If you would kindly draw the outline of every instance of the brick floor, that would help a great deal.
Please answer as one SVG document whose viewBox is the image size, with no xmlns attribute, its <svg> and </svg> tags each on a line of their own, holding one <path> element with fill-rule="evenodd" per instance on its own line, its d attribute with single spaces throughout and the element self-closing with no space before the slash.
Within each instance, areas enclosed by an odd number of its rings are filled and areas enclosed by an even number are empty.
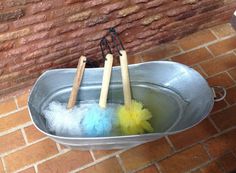
<svg viewBox="0 0 236 173">
<path fill-rule="evenodd" d="M 95 172 L 102 173 L 108 173 L 112 172 L 123 173 L 227 173 L 236 171 L 236 64 L 236 34 L 229 24 L 225 24 L 195 33 L 180 40 L 145 51 L 129 57 L 129 64 L 163 59 L 175 61 L 191 66 L 201 74 L 208 81 L 209 85 L 221 85 L 227 88 L 227 95 L 226 99 L 215 104 L 210 116 L 195 127 L 177 134 L 173 135 L 129 149 L 104 151 L 81 151 L 68 149 L 55 143 L 40 132 L 33 126 L 27 110 L 27 100 L 29 92 L 21 92 L 0 102 L 0 173 L 16 172 L 19 173 L 63 173 L 72 172 L 91 173 Z"/>
</svg>

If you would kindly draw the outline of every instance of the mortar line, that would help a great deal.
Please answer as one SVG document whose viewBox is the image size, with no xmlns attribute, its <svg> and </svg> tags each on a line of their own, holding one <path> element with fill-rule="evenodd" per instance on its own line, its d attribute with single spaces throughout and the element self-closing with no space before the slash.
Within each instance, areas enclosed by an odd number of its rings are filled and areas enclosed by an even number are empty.
<svg viewBox="0 0 236 173">
<path fill-rule="evenodd" d="M 220 37 L 216 34 L 214 30 L 212 30 L 212 28 L 207 29 L 218 39 L 220 39 Z"/>
<path fill-rule="evenodd" d="M 31 120 L 30 122 L 25 123 L 21 125 L 15 127 L 4 131 L 2 132 L 0 132 L 0 136 L 3 136 L 16 131 L 21 129 L 22 128 L 28 127 L 28 126 L 32 125 L 32 124 Z"/>
<path fill-rule="evenodd" d="M 216 39 L 212 41 L 210 41 L 206 43 L 204 43 L 196 47 L 186 50 L 184 51 L 188 52 L 192 50 L 199 49 L 197 48 L 208 46 L 212 44 L 216 44 L 215 43 L 223 41 L 233 37 L 236 36 L 236 34 L 232 35 L 220 38 L 221 39 Z"/>
<path fill-rule="evenodd" d="M 150 166 L 154 165 L 155 163 L 154 159 L 153 161 L 149 162 L 142 166 L 127 173 L 135 173 L 139 171 L 149 167 Z"/>
<path fill-rule="evenodd" d="M 159 172 L 160 173 L 162 173 L 161 167 L 160 167 L 159 163 L 155 162 L 157 163 L 154 164 L 157 169 Z"/>
<path fill-rule="evenodd" d="M 208 119 L 212 125 L 213 125 L 217 132 L 218 133 L 221 131 L 212 119 L 211 116 L 208 116 Z"/>
<path fill-rule="evenodd" d="M 177 41 L 175 43 L 180 50 L 180 52 L 185 53 L 185 51 L 180 45 Z"/>
<path fill-rule="evenodd" d="M 62 150 L 59 143 L 55 142 L 58 150 L 60 153 Z"/>
<path fill-rule="evenodd" d="M 212 160 L 213 158 L 208 150 L 208 149 L 205 143 L 203 141 L 201 142 L 200 143 L 207 154 L 209 158 L 209 160 Z"/>
<path fill-rule="evenodd" d="M 16 110 L 12 111 L 2 114 L 0 114 L 0 118 L 2 118 L 8 116 L 8 115 L 16 113 L 21 111 L 28 108 L 26 107 L 28 106 L 23 106 L 25 107 L 21 107 L 18 109 L 14 109 Z"/>
<path fill-rule="evenodd" d="M 216 56 L 213 57 L 215 58 L 210 58 L 200 62 L 198 63 L 201 67 L 201 64 L 212 61 L 213 59 L 216 60 L 223 57 L 224 56 L 226 56 L 233 53 L 233 50 L 229 50 L 231 51 L 228 51 Z M 223 71 L 221 71 L 216 73 L 212 74 L 214 75 L 219 73 Z M 231 67 L 233 68 L 228 68 L 227 70 L 235 68 L 236 67 Z M 212 75 L 208 75 L 211 76 L 212 76 Z"/>
<path fill-rule="evenodd" d="M 16 96 L 13 96 L 16 106 L 17 109 L 16 110 L 20 109 L 19 108 L 18 102 L 16 98 Z"/>
<path fill-rule="evenodd" d="M 224 38 L 214 40 L 206 43 L 202 44 L 190 49 L 184 51 L 185 54 L 186 53 L 199 49 L 200 48 L 211 46 L 210 45 L 218 42 L 223 41 L 225 40 L 236 36 L 236 34 L 232 35 L 226 37 L 222 37 Z M 225 52 L 223 54 L 217 55 L 217 56 L 213 54 L 214 56 L 215 57 L 223 55 Z M 174 55 L 169 56 L 172 57 L 178 55 L 178 54 Z M 182 53 L 184 52 L 181 53 L 179 54 L 183 54 Z M 230 51 L 232 51 L 231 49 Z"/>
<path fill-rule="evenodd" d="M 30 145 L 25 145 L 11 150 L 4 153 L 2 153 L 1 152 L 0 157 L 4 157 L 8 155 L 23 149 L 28 147 L 32 145 L 47 139 L 49 139 L 47 136 L 45 137 L 40 139 L 29 144 Z"/>
<path fill-rule="evenodd" d="M 236 153 L 233 151 L 231 151 L 232 155 L 236 158 Z"/>
<path fill-rule="evenodd" d="M 196 64 L 196 65 L 202 72 L 206 77 L 207 78 L 209 78 L 209 76 L 205 71 L 200 64 Z"/>
<path fill-rule="evenodd" d="M 214 58 L 216 57 L 213 53 L 208 47 L 209 46 L 205 46 L 205 49 L 209 52 L 213 59 Z"/>
<path fill-rule="evenodd" d="M 169 136 L 165 136 L 165 138 L 167 142 L 175 153 L 176 150 L 173 144 L 169 138 Z"/>
<path fill-rule="evenodd" d="M 119 157 L 121 156 L 117 155 L 115 156 L 118 161 L 119 164 L 123 172 L 124 173 L 126 173 L 127 172 L 124 165 L 123 160 Z"/>
<path fill-rule="evenodd" d="M 57 154 L 56 154 L 49 157 L 36 162 L 25 166 L 15 171 L 18 172 L 19 172 L 26 169 L 31 168 L 29 167 L 34 167 L 37 172 L 38 170 L 37 165 L 38 165 L 49 160 L 57 157 L 61 155 L 67 153 L 65 152 L 69 152 L 68 151 L 61 153 L 58 152 Z"/>
<path fill-rule="evenodd" d="M 34 164 L 33 166 L 31 165 L 28 165 L 24 166 L 24 167 L 19 169 L 13 172 L 15 173 L 19 173 L 19 172 L 27 169 L 33 167 L 34 169 Z"/>
<path fill-rule="evenodd" d="M 7 172 L 7 169 L 6 164 L 2 156 L 1 155 L 1 159 L 4 171 Z"/>
<path fill-rule="evenodd" d="M 188 173 L 192 173 L 194 171 L 198 170 L 199 168 L 199 170 L 203 168 L 212 162 L 212 160 L 209 160 L 201 164 L 196 167 L 189 170 Z"/>
<path fill-rule="evenodd" d="M 212 113 L 209 115 L 213 115 L 217 113 L 222 112 L 225 110 L 230 108 L 236 105 L 236 103 L 232 104 L 230 106 L 230 104 L 226 107 Z M 225 101 L 226 101 L 226 100 L 225 99 Z"/>
<path fill-rule="evenodd" d="M 26 143 L 27 146 L 29 143 L 28 139 L 27 138 L 26 134 L 24 130 L 24 128 L 19 129 L 21 130 L 23 137 Z"/>
<path fill-rule="evenodd" d="M 236 84 L 236 80 L 233 78 L 229 72 L 231 70 L 227 70 L 226 72 L 234 83 L 235 84 Z"/>
<path fill-rule="evenodd" d="M 176 150 L 176 152 L 174 152 L 159 160 L 157 160 L 158 162 L 163 160 L 176 154 L 177 153 L 179 153 L 190 148 L 191 148 L 195 145 L 201 144 L 201 145 L 210 139 L 221 135 L 230 131 L 236 129 L 236 125 L 235 127 L 231 127 L 222 131 L 219 133 L 217 133 L 202 140 L 198 141 L 197 142 L 190 145 L 184 147 L 180 149 Z"/>
<path fill-rule="evenodd" d="M 34 167 L 35 173 L 38 173 L 39 172 L 38 169 L 37 165 L 32 166 Z"/>
<path fill-rule="evenodd" d="M 107 156 L 99 158 L 100 159 L 95 160 L 95 161 L 81 167 L 74 170 L 70 171 L 70 173 L 75 173 L 82 170 L 94 165 L 95 165 L 101 162 L 116 156 L 117 155 L 118 155 L 123 152 L 131 148 L 127 148 L 122 150 L 121 150 L 113 153 Z"/>
<path fill-rule="evenodd" d="M 89 150 L 91 156 L 94 162 L 96 159 L 92 150 Z"/>
</svg>

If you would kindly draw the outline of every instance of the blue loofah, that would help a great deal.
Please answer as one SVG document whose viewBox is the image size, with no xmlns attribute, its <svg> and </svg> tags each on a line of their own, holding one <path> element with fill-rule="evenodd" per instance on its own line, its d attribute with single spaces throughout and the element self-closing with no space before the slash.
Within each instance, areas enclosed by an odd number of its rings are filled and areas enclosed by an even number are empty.
<svg viewBox="0 0 236 173">
<path fill-rule="evenodd" d="M 115 108 L 114 107 L 104 108 L 106 109 L 100 108 L 97 104 L 93 104 L 95 105 L 92 105 L 84 117 L 81 123 L 82 127 L 81 127 L 83 132 L 82 132 L 84 136 L 94 137 L 101 136 L 107 136 L 111 134 L 112 128 L 116 121 L 115 110 Z"/>
</svg>

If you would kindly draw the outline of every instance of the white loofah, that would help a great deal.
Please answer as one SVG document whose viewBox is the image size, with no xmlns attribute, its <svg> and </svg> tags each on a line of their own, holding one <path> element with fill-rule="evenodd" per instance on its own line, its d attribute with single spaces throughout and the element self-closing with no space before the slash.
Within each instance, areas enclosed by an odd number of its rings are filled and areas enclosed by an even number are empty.
<svg viewBox="0 0 236 173">
<path fill-rule="evenodd" d="M 45 116 L 49 130 L 59 136 L 64 136 L 71 137 L 82 136 L 81 122 L 83 118 L 88 110 L 88 107 L 83 105 L 79 106 L 75 106 L 74 108 L 70 110 L 66 109 L 66 104 L 64 104 L 57 102 L 51 102 L 46 110 L 42 111 Z"/>
</svg>

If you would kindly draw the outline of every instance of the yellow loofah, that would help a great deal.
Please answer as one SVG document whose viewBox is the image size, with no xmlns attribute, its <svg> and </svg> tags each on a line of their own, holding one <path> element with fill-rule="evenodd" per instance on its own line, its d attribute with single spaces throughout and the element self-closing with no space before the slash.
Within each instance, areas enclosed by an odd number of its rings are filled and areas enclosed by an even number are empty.
<svg viewBox="0 0 236 173">
<path fill-rule="evenodd" d="M 120 106 L 118 109 L 118 117 L 119 123 L 121 130 L 121 132 L 125 135 L 144 134 L 142 133 L 149 132 L 153 132 L 153 129 L 148 121 L 149 120 L 150 120 L 152 116 L 150 112 L 146 109 L 144 109 L 142 104 L 134 100 L 132 100 L 132 102 L 129 108 L 127 108 L 124 106 Z"/>
</svg>

